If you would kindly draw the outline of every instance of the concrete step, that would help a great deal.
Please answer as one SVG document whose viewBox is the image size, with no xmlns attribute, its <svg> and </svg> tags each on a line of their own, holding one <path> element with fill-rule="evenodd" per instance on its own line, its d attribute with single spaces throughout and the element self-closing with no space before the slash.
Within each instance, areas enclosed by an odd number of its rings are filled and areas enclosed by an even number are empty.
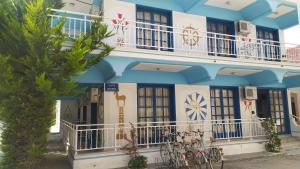
<svg viewBox="0 0 300 169">
<path fill-rule="evenodd" d="M 280 156 L 293 155 L 299 155 L 300 153 L 300 148 L 295 148 L 297 149 L 289 150 L 281 150 L 281 151 L 277 153 L 265 152 L 249 153 L 234 155 L 229 155 L 224 157 L 224 160 L 227 161 L 232 161 L 249 160 L 256 159 L 266 157 Z"/>
<path fill-rule="evenodd" d="M 62 141 L 62 139 L 61 134 L 51 134 L 48 136 L 47 147 L 48 151 L 51 152 L 63 152 L 65 151 L 65 147 Z"/>
<path fill-rule="evenodd" d="M 49 152 L 64 152 L 65 150 L 65 145 L 64 147 L 63 143 L 59 143 L 61 142 L 57 143 L 52 143 L 48 144 L 50 143 L 47 144 L 47 148 Z"/>
<path fill-rule="evenodd" d="M 296 149 L 299 149 L 300 147 L 300 140 L 299 138 L 287 135 L 288 136 L 282 136 L 280 137 L 282 141 L 282 151 L 288 151 Z"/>
<path fill-rule="evenodd" d="M 291 142 L 293 143 L 282 144 L 282 149 L 285 150 L 289 150 L 293 149 L 300 148 L 300 142 Z"/>
<path fill-rule="evenodd" d="M 288 135 L 284 136 L 280 136 L 281 141 L 283 144 L 286 143 L 293 142 L 297 141 L 300 142 L 300 139 L 297 137 L 295 137 Z"/>
</svg>

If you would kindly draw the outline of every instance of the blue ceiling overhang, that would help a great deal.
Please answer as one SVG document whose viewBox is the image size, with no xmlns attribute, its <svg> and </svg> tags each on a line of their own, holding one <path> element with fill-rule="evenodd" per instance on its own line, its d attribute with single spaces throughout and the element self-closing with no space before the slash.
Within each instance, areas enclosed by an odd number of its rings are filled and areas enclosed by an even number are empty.
<svg viewBox="0 0 300 169">
<path fill-rule="evenodd" d="M 213 63 L 209 64 L 205 64 L 190 62 L 173 61 L 153 59 L 133 58 L 110 56 L 108 56 L 97 65 L 94 66 L 89 69 L 83 74 L 76 78 L 76 79 L 80 84 L 89 86 L 92 85 L 106 83 L 145 83 L 168 84 L 196 84 L 220 86 L 246 86 L 248 85 L 262 87 L 300 87 L 300 77 L 285 77 L 286 74 L 290 72 L 296 73 L 300 73 L 300 71 L 295 72 L 295 70 L 282 69 L 276 68 L 267 68 L 256 66 L 234 65 L 226 65 Z M 132 70 L 132 67 L 140 63 L 168 64 L 175 65 L 191 66 L 188 69 L 178 72 L 147 71 L 143 70 Z M 247 76 L 225 75 L 220 75 L 219 72 L 223 69 L 241 69 L 260 70 L 260 72 Z"/>
<path fill-rule="evenodd" d="M 285 29 L 293 26 L 298 24 L 297 5 L 286 1 L 280 0 L 259 0 L 238 11 L 231 10 L 204 5 L 209 0 L 121 0 L 124 1 L 129 2 L 141 5 L 158 8 L 175 11 L 204 16 L 233 21 L 246 20 L 258 25 L 268 27 L 279 29 Z M 284 5 L 290 7 L 295 8 L 295 10 L 291 12 L 274 19 L 268 18 L 267 16 L 276 10 L 280 5 Z"/>
</svg>

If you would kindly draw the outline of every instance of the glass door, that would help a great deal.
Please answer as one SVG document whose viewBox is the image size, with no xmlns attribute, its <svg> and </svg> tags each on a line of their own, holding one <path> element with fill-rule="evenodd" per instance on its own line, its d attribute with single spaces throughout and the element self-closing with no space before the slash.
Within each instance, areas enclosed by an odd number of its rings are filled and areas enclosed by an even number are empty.
<svg viewBox="0 0 300 169">
<path fill-rule="evenodd" d="M 153 86 L 149 85 L 138 85 L 138 109 L 137 114 L 139 124 L 138 139 L 140 144 L 146 143 L 148 138 L 148 141 L 153 143 L 158 142 L 161 137 L 161 133 L 164 125 L 169 125 L 169 122 L 175 120 L 173 92 L 174 91 L 173 86 L 165 85 L 161 86 L 157 85 Z M 151 127 L 146 128 L 147 122 Z M 146 133 L 148 129 L 149 133 Z"/>
<path fill-rule="evenodd" d="M 238 88 L 222 88 L 214 87 L 210 89 L 211 99 L 211 112 L 212 126 L 213 134 L 215 138 L 227 138 L 228 136 L 233 137 L 233 136 L 237 137 L 241 136 L 241 127 L 239 123 L 237 123 L 241 121 L 236 120 L 240 118 L 238 98 Z"/>
<path fill-rule="evenodd" d="M 229 21 L 219 20 L 210 18 L 207 22 L 208 39 L 208 51 L 210 55 L 226 56 L 233 57 L 235 56 L 234 39 L 235 38 L 231 35 L 234 35 L 234 23 Z"/>
<path fill-rule="evenodd" d="M 289 120 L 287 112 L 286 93 L 284 89 L 259 89 L 258 92 L 257 109 L 257 113 L 258 117 L 263 118 L 271 118 L 276 126 L 277 132 L 281 134 L 285 134 L 289 132 Z"/>
<path fill-rule="evenodd" d="M 286 133 L 286 119 L 285 102 L 284 104 L 285 96 L 285 92 L 282 90 L 269 90 L 270 108 L 270 110 L 271 116 L 276 126 L 277 132 L 280 133 Z"/>
<path fill-rule="evenodd" d="M 173 39 L 173 34 L 171 26 L 171 22 L 172 18 L 171 12 L 163 10 L 160 10 L 152 8 L 137 6 L 136 19 L 137 22 L 136 27 L 136 33 L 137 47 L 140 48 L 156 50 L 160 49 L 161 50 L 172 50 L 173 42 L 172 37 Z"/>
<path fill-rule="evenodd" d="M 261 27 L 257 27 L 257 35 L 258 43 L 262 44 L 261 48 L 257 48 L 259 49 L 259 56 L 260 54 L 262 59 L 263 58 L 269 60 L 276 60 L 280 59 L 280 45 L 278 42 L 279 38 L 278 37 L 278 30 L 269 28 Z"/>
</svg>

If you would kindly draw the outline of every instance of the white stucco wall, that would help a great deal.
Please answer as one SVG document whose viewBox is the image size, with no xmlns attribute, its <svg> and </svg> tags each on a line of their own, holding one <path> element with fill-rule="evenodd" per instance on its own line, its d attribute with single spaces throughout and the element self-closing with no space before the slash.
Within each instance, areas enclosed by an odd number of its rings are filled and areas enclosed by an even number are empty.
<svg viewBox="0 0 300 169">
<path fill-rule="evenodd" d="M 252 101 L 244 99 L 243 92 L 244 94 L 244 88 L 242 87 L 239 88 L 240 109 L 241 119 L 244 119 L 257 118 L 256 113 L 257 113 L 256 108 L 256 102 L 257 101 L 253 100 Z M 255 114 L 252 114 L 252 110 L 253 112 Z M 251 106 L 249 105 L 246 104 L 251 104 Z M 250 102 L 252 103 L 249 103 Z"/>
<path fill-rule="evenodd" d="M 124 44 L 121 43 L 113 44 L 118 47 L 122 46 L 122 47 L 129 45 L 127 44 L 134 45 L 130 47 L 135 47 L 136 41 L 136 24 L 131 21 L 136 21 L 136 8 L 134 3 L 129 3 L 117 0 L 104 0 L 103 4 L 104 16 L 105 20 L 109 27 L 109 30 L 113 30 L 114 34 L 116 35 L 106 40 L 109 42 L 111 41 L 114 42 L 123 42 Z M 122 24 L 127 24 L 124 22 L 128 22 L 128 24 L 127 25 L 123 27 L 123 32 L 121 26 L 119 26 L 119 29 L 115 28 L 114 29 L 113 21 L 114 19 L 118 21 L 123 20 Z M 119 19 L 119 14 L 123 16 Z"/>
<path fill-rule="evenodd" d="M 63 10 L 75 12 L 78 12 L 88 14 L 95 14 L 95 15 L 99 14 L 100 10 L 100 6 L 92 4 L 93 2 L 93 0 L 82 0 L 78 1 L 72 0 L 62 0 L 63 3 L 65 3 L 65 6 L 61 9 Z"/>
<path fill-rule="evenodd" d="M 249 136 L 257 134 L 255 130 L 257 127 L 262 129 L 262 127 L 260 123 L 255 123 L 255 126 L 254 123 L 258 121 L 256 100 L 250 100 L 244 99 L 244 89 L 243 87 L 239 87 L 239 93 L 240 111 L 241 121 L 245 123 L 243 124 L 242 125 L 242 131 L 243 137 L 249 137 Z"/>
<path fill-rule="evenodd" d="M 104 93 L 104 119 L 105 127 L 110 128 L 112 128 L 107 130 L 106 130 L 104 143 L 105 145 L 110 147 L 114 144 L 121 145 L 121 146 L 127 143 L 127 142 L 121 139 L 116 142 L 117 143 L 114 142 L 115 134 L 118 133 L 118 128 L 116 132 L 113 128 L 115 127 L 119 128 L 119 108 L 123 106 L 124 114 L 124 123 L 128 123 L 132 122 L 133 123 L 137 122 L 137 85 L 133 83 L 119 83 L 119 88 L 118 95 L 121 96 L 126 96 L 125 105 L 123 101 L 117 101 L 115 93 L 106 91 Z M 130 129 L 125 127 L 124 131 L 128 133 Z M 111 124 L 115 124 L 116 125 L 111 125 Z"/>
<path fill-rule="evenodd" d="M 193 85 L 175 85 L 175 91 L 176 97 L 175 95 L 176 102 L 176 106 L 175 104 L 176 110 L 176 117 L 177 121 L 189 121 L 189 120 L 185 111 L 185 104 L 186 98 L 187 96 L 197 92 L 203 96 L 207 104 L 207 113 L 206 120 L 210 120 L 211 119 L 210 112 L 210 97 L 209 86 Z"/>
<path fill-rule="evenodd" d="M 187 131 L 191 130 L 195 131 L 199 129 L 204 132 L 204 139 L 207 140 L 212 136 L 212 132 L 210 120 L 211 119 L 210 102 L 210 91 L 209 86 L 193 85 L 175 85 L 175 93 L 176 120 L 179 121 L 177 125 L 180 125 L 177 128 L 178 131 Z M 201 94 L 200 99 L 203 95 L 204 100 L 203 102 L 207 107 L 206 112 L 207 112 L 206 116 L 204 120 L 198 118 L 197 120 L 191 120 L 188 116 L 187 112 L 186 111 L 186 100 L 189 95 L 195 96 L 194 93 Z M 186 128 L 179 127 L 182 125 L 186 126 L 184 127 Z M 187 122 L 189 122 L 189 125 L 187 125 Z M 199 97 L 197 100 L 199 101 Z"/>
<path fill-rule="evenodd" d="M 53 133 L 59 133 L 60 131 L 60 127 L 61 111 L 61 100 L 56 100 L 55 110 L 54 108 L 53 113 L 55 116 L 55 123 L 54 123 L 52 127 L 51 125 L 50 132 Z M 1 129 L 1 125 L 0 127 Z"/>
<path fill-rule="evenodd" d="M 78 101 L 76 100 L 62 100 L 61 103 L 61 117 L 63 120 L 67 120 L 67 121 L 75 123 L 77 120 L 78 103 Z"/>
<path fill-rule="evenodd" d="M 249 22 L 249 27 L 250 33 L 247 35 L 242 35 L 238 33 L 238 22 L 235 22 L 235 32 L 238 39 L 236 39 L 238 43 L 236 44 L 237 46 L 237 52 L 238 54 L 248 58 L 252 56 L 254 57 L 257 55 L 258 51 L 257 51 L 254 43 L 257 41 L 255 40 L 257 36 L 256 33 L 256 25 L 253 24 Z"/>
<path fill-rule="evenodd" d="M 203 51 L 207 51 L 207 40 L 206 36 L 207 36 L 205 32 L 207 31 L 206 24 L 206 17 L 202 16 L 192 15 L 190 14 L 173 11 L 173 25 L 175 52 L 184 52 L 181 50 L 189 50 L 190 52 Z"/>
<path fill-rule="evenodd" d="M 124 95 L 126 98 L 126 102 L 124 107 L 125 119 L 125 123 L 134 122 L 132 123 L 137 122 L 137 85 L 133 83 L 119 83 L 119 90 L 118 94 L 120 95 Z M 104 112 L 105 112 L 104 116 L 104 120 L 106 124 L 118 123 L 119 114 L 118 103 L 116 99 L 116 95 L 112 92 L 105 91 L 104 94 Z"/>
<path fill-rule="evenodd" d="M 296 136 L 300 138 L 300 125 L 291 117 L 292 115 L 292 110 L 291 99 L 291 95 L 292 93 L 296 94 L 297 98 L 298 104 L 296 105 L 298 109 L 299 112 L 300 108 L 300 102 L 299 104 L 300 98 L 300 88 L 291 88 L 293 89 L 288 89 L 288 98 L 289 114 L 290 118 L 291 116 L 290 121 L 291 129 L 291 134 L 294 136 Z"/>
</svg>

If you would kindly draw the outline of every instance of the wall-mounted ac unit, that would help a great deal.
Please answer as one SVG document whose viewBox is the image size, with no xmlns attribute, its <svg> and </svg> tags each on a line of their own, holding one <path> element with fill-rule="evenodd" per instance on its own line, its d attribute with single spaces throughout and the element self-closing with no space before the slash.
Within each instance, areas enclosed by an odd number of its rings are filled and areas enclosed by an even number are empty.
<svg viewBox="0 0 300 169">
<path fill-rule="evenodd" d="M 257 88 L 255 87 L 245 87 L 244 90 L 244 98 L 248 100 L 256 100 L 257 98 Z"/>
<path fill-rule="evenodd" d="M 99 94 L 98 88 L 91 88 L 89 93 L 90 95 L 90 102 L 93 103 L 97 103 L 98 102 L 98 98 Z"/>
<path fill-rule="evenodd" d="M 250 34 L 250 23 L 246 21 L 239 21 L 237 24 L 238 32 L 239 34 L 246 35 Z"/>
</svg>

